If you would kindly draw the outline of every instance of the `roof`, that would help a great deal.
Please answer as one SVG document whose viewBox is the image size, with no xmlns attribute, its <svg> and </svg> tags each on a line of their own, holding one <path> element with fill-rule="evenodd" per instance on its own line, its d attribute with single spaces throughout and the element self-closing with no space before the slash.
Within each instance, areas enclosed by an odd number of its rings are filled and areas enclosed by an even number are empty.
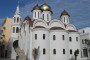
<svg viewBox="0 0 90 60">
<path fill-rule="evenodd" d="M 27 20 L 29 22 L 29 26 L 32 27 L 33 26 L 33 22 L 29 16 L 25 17 L 24 21 Z M 22 26 L 25 26 L 24 22 L 23 24 L 22 22 Z"/>
<path fill-rule="evenodd" d="M 25 21 L 26 20 L 30 21 L 32 19 L 28 16 L 26 16 L 24 20 Z"/>
<path fill-rule="evenodd" d="M 70 16 L 66 10 L 65 10 L 61 13 L 60 17 L 64 15 L 68 15 L 70 18 Z"/>
<path fill-rule="evenodd" d="M 50 30 L 64 30 L 64 28 L 60 27 L 51 27 Z"/>
</svg>

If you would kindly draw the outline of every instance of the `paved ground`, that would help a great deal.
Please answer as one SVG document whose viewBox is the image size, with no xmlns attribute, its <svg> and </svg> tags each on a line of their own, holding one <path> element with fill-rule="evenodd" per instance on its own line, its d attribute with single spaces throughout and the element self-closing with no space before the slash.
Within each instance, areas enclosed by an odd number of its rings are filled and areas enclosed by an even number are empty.
<svg viewBox="0 0 90 60">
<path fill-rule="evenodd" d="M 15 60 L 13 59 L 12 59 L 0 58 L 0 60 Z"/>
</svg>

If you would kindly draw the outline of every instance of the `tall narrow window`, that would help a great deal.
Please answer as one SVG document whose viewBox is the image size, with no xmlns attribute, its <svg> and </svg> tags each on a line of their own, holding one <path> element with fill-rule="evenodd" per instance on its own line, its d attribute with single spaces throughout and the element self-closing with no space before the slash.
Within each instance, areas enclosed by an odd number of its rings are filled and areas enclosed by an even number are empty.
<svg viewBox="0 0 90 60">
<path fill-rule="evenodd" d="M 16 30 L 16 33 L 19 33 L 19 28 L 17 26 Z"/>
<path fill-rule="evenodd" d="M 15 27 L 13 27 L 13 33 L 15 33 Z"/>
<path fill-rule="evenodd" d="M 65 16 L 64 18 L 64 23 L 65 21 Z"/>
<path fill-rule="evenodd" d="M 43 34 L 43 39 L 45 39 L 45 34 Z"/>
<path fill-rule="evenodd" d="M 37 34 L 35 34 L 35 39 L 37 39 Z"/>
<path fill-rule="evenodd" d="M 14 16 L 14 24 L 16 20 L 16 19 Z"/>
<path fill-rule="evenodd" d="M 53 40 L 56 40 L 56 36 L 54 34 L 53 36 Z"/>
<path fill-rule="evenodd" d="M 70 49 L 70 54 L 72 54 L 72 49 Z"/>
<path fill-rule="evenodd" d="M 65 54 L 65 49 L 63 49 L 63 54 Z"/>
<path fill-rule="evenodd" d="M 53 54 L 56 54 L 56 49 L 53 49 Z"/>
<path fill-rule="evenodd" d="M 63 35 L 62 34 L 62 39 L 65 40 L 65 36 Z"/>
<path fill-rule="evenodd" d="M 44 19 L 44 13 L 43 15 L 43 21 Z"/>
<path fill-rule="evenodd" d="M 38 13 L 38 19 L 39 17 L 39 11 Z"/>
<path fill-rule="evenodd" d="M 35 13 L 35 19 L 36 17 L 36 11 Z"/>
<path fill-rule="evenodd" d="M 83 32 L 84 33 L 85 33 L 84 29 Z"/>
<path fill-rule="evenodd" d="M 76 37 L 76 41 L 78 41 L 78 37 Z"/>
<path fill-rule="evenodd" d="M 46 54 L 46 51 L 44 47 L 43 52 L 43 54 Z"/>
<path fill-rule="evenodd" d="M 82 44 L 84 44 L 84 40 L 82 40 Z"/>
<path fill-rule="evenodd" d="M 17 24 L 19 21 L 19 17 L 17 17 Z"/>
<path fill-rule="evenodd" d="M 70 43 L 72 40 L 72 38 L 70 36 L 69 39 Z"/>
<path fill-rule="evenodd" d="M 49 20 L 49 15 L 47 13 L 47 20 Z"/>
</svg>

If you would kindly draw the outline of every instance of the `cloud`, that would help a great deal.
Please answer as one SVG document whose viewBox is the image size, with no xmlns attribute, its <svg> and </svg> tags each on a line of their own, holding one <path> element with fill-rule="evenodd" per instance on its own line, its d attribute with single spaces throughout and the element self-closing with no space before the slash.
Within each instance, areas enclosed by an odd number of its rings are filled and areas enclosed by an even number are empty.
<svg viewBox="0 0 90 60">
<path fill-rule="evenodd" d="M 61 17 L 59 17 L 61 13 L 65 8 L 67 10 L 71 17 L 70 18 L 70 22 L 75 25 L 78 29 L 83 27 L 90 26 L 90 12 L 89 14 L 90 8 L 89 9 L 90 4 L 90 0 L 47 0 L 46 3 L 51 6 L 51 7 L 53 11 L 53 16 L 52 14 L 53 18 L 57 18 L 57 19 Z M 26 16 L 26 15 L 30 15 L 28 16 L 32 17 L 32 12 L 31 11 L 33 7 L 34 5 L 35 7 L 36 1 L 37 0 L 33 0 L 31 1 L 29 0 L 28 3 L 21 7 L 21 14 L 24 19 Z M 39 3 L 40 5 L 44 3 L 43 2 L 42 0 L 39 0 Z"/>
</svg>

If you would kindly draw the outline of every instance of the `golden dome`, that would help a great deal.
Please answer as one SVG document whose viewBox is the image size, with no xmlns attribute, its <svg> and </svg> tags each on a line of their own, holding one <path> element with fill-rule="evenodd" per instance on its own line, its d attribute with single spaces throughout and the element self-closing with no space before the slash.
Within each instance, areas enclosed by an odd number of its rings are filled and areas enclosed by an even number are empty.
<svg viewBox="0 0 90 60">
<path fill-rule="evenodd" d="M 44 11 L 50 11 L 52 14 L 51 7 L 45 3 L 42 5 L 41 6 L 41 10 Z"/>
</svg>

